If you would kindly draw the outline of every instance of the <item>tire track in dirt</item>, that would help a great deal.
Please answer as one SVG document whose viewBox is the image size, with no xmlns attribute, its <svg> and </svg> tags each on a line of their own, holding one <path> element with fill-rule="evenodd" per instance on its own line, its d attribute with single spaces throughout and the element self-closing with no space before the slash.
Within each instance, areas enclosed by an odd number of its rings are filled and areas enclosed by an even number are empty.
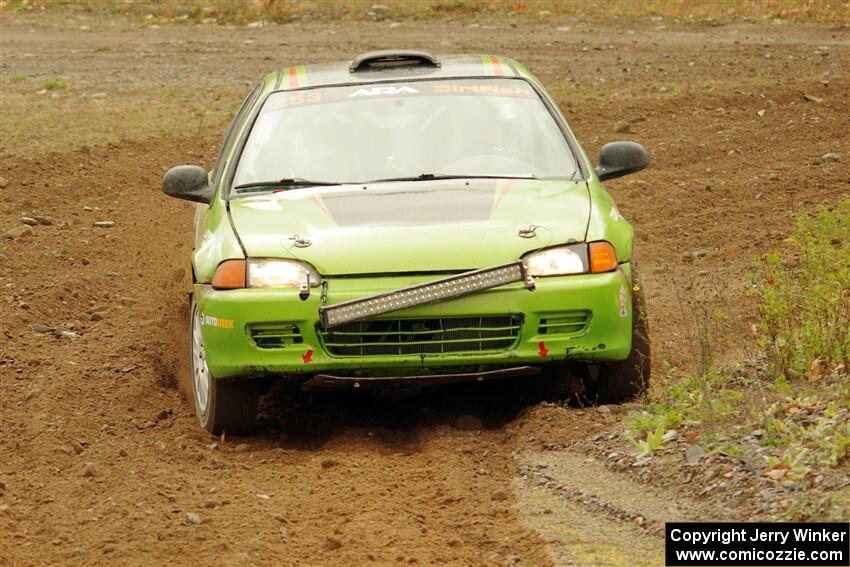
<svg viewBox="0 0 850 567">
<path fill-rule="evenodd" d="M 158 183 L 166 156 L 177 147 L 186 158 L 202 162 L 212 146 L 193 140 L 126 143 L 4 164 L 4 176 L 9 182 L 4 215 L 50 213 L 52 224 L 4 245 L 3 280 L 13 298 L 4 315 L 2 445 L 3 502 L 1 556 L 12 562 L 150 565 L 176 559 L 207 563 L 273 561 L 279 564 L 361 564 L 369 559 L 385 563 L 500 563 L 511 555 L 539 565 L 547 564 L 546 553 L 534 532 L 522 526 L 512 508 L 511 483 L 514 467 L 497 422 L 516 409 L 501 404 L 494 389 L 483 389 L 495 409 L 482 415 L 496 429 L 465 432 L 450 427 L 455 415 L 483 391 L 440 393 L 415 401 L 335 396 L 290 400 L 285 393 L 272 397 L 262 428 L 252 440 L 215 440 L 200 431 L 189 406 L 174 386 L 182 359 L 188 270 L 175 267 L 189 257 L 190 209 L 160 195 Z M 34 332 L 32 325 L 45 325 L 77 336 Z M 94 221 L 114 221 L 112 229 L 94 228 Z M 49 198 L 56 194 L 74 195 L 68 199 Z M 104 318 L 91 321 L 93 311 Z"/>
<path fill-rule="evenodd" d="M 652 492 L 586 460 L 570 446 L 614 426 L 618 419 L 595 411 L 547 406 L 533 386 L 516 383 L 462 385 L 414 397 L 338 395 L 294 397 L 279 386 L 265 399 L 260 431 L 253 438 L 214 440 L 199 430 L 189 405 L 174 385 L 184 358 L 191 206 L 161 196 L 159 184 L 163 169 L 180 161 L 210 165 L 221 132 L 188 138 L 127 141 L 61 154 L 42 154 L 29 159 L 4 156 L 0 216 L 3 232 L 22 216 L 49 215 L 53 224 L 34 227 L 33 234 L 2 243 L 0 344 L 0 565 L 214 564 L 249 565 L 435 564 L 618 564 L 629 549 L 657 551 L 658 541 L 605 509 L 655 522 L 665 517 L 656 497 L 623 501 L 630 492 Z M 627 136 L 647 144 L 656 160 L 650 170 L 609 185 L 623 212 L 637 227 L 638 253 L 646 279 L 655 350 L 676 364 L 686 364 L 695 350 L 688 337 L 689 309 L 674 289 L 700 280 L 718 288 L 736 318 L 729 327 L 742 329 L 751 309 L 739 292 L 753 256 L 781 244 L 794 212 L 803 205 L 830 203 L 848 192 L 847 78 L 833 75 L 823 103 L 806 103 L 799 92 L 827 88 L 811 77 L 811 51 L 823 38 L 819 27 L 783 32 L 750 27 L 742 47 L 732 45 L 736 35 L 662 34 L 640 31 L 634 76 L 641 81 L 695 81 L 672 61 L 659 79 L 656 62 L 681 48 L 694 58 L 706 47 L 717 69 L 764 68 L 785 78 L 763 85 L 741 85 L 719 71 L 714 91 L 659 96 L 559 99 L 592 156 L 600 144 L 623 135 L 610 132 L 614 120 L 644 117 Z M 500 43 L 549 82 L 566 67 L 574 75 L 619 72 L 614 50 L 594 49 L 578 62 L 570 54 L 594 34 L 581 32 L 549 45 L 552 29 L 531 40 L 527 29 L 500 31 Z M 97 42 L 132 40 L 146 46 L 149 31 L 51 35 L 51 50 L 83 39 L 94 54 Z M 327 59 L 349 56 L 354 43 L 311 49 L 315 40 L 296 33 L 293 52 Z M 522 466 L 543 463 L 561 492 L 523 480 Z M 785 47 L 797 59 L 765 60 L 758 45 L 791 34 Z M 461 50 L 493 50 L 486 32 L 471 30 L 451 45 Z M 382 27 L 360 26 L 341 34 L 371 45 L 388 36 Z M 483 419 L 483 430 L 454 430 L 455 416 L 468 413 Z M 392 36 L 428 45 L 438 25 Z M 709 517 L 678 492 L 668 496 L 693 517 Z M 846 162 L 814 165 L 811 157 L 838 150 Z M 106 72 L 124 63 L 112 54 L 92 66 Z M 737 330 L 718 344 L 722 352 L 738 349 Z M 32 324 L 77 334 L 75 338 L 33 331 Z M 601 478 L 620 488 L 617 494 L 595 487 Z M 280 38 L 263 32 L 260 42 L 277 46 Z M 244 34 L 237 29 L 225 41 L 241 45 Z M 116 222 L 109 230 L 92 227 L 99 219 Z M 273 65 L 254 52 L 252 67 Z M 581 495 L 592 495 L 597 506 L 581 505 Z M 599 538 L 611 538 L 613 546 L 597 548 Z M 233 47 L 233 69 L 244 54 Z M 38 43 L 28 38 L 25 49 L 38 51 Z M 832 47 L 835 60 L 847 51 Z M 203 30 L 210 41 L 219 30 Z"/>
<path fill-rule="evenodd" d="M 538 442 L 514 433 L 542 426 L 538 418 L 522 411 L 538 402 L 541 394 L 511 385 L 464 386 L 410 399 L 330 396 L 293 400 L 277 391 L 267 403 L 261 432 L 250 440 L 215 441 L 199 431 L 188 404 L 173 387 L 182 360 L 188 271 L 178 266 L 188 257 L 191 208 L 161 196 L 158 186 L 162 169 L 172 163 L 161 158 L 180 146 L 181 161 L 207 162 L 216 143 L 192 139 L 126 143 L 5 163 L 4 216 L 50 214 L 54 224 L 36 228 L 34 234 L 4 244 L 3 281 L 9 295 L 3 319 L 3 470 L 5 512 L 2 517 L 4 556 L 40 564 L 69 561 L 79 552 L 87 564 L 151 564 L 177 558 L 214 561 L 223 557 L 235 564 L 267 561 L 329 565 L 362 561 L 478 564 L 486 563 L 583 561 L 576 545 L 591 534 L 560 535 L 573 545 L 545 545 L 552 527 L 567 525 L 587 512 L 573 512 L 543 528 L 518 513 L 532 496 L 513 486 L 518 464 L 511 455 Z M 585 438 L 605 425 L 595 416 L 575 416 L 554 420 L 564 444 Z M 476 412 L 490 429 L 464 433 L 451 428 L 455 415 Z M 827 178 L 814 184 L 821 192 L 792 198 L 829 201 L 843 187 Z M 636 217 L 657 204 L 625 190 L 620 200 Z M 784 209 L 747 233 L 771 234 L 789 215 Z M 79 334 L 75 339 L 33 332 L 31 324 L 44 324 Z M 643 265 L 657 266 L 661 257 L 676 261 L 667 250 L 653 256 L 653 238 Z M 667 230 L 659 219 L 642 225 L 654 234 Z M 660 313 L 669 313 L 669 298 L 654 296 Z M 682 213 L 698 220 L 697 203 L 685 205 Z M 96 220 L 114 220 L 111 229 L 93 228 Z M 646 539 L 626 529 L 631 545 Z M 611 521 L 603 515 L 593 520 L 600 529 Z M 90 321 L 92 310 L 108 315 L 101 321 Z M 201 519 L 197 526 L 188 521 L 190 512 Z M 560 560 L 557 546 L 569 551 Z M 667 337 L 666 323 L 657 334 Z"/>
</svg>

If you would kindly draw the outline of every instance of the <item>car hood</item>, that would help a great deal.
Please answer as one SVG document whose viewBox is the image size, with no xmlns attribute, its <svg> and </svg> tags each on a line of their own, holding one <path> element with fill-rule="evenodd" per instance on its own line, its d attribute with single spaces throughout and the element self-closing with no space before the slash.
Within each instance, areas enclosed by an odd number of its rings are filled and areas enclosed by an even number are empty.
<svg viewBox="0 0 850 567">
<path fill-rule="evenodd" d="M 490 266 L 515 260 L 528 251 L 567 242 L 584 240 L 590 212 L 589 192 L 585 182 L 557 180 L 472 179 L 402 182 L 299 189 L 232 199 L 229 206 L 235 229 L 249 257 L 272 257 L 295 258 L 309 262 L 323 275 L 460 271 Z M 532 236 L 520 237 L 520 230 L 536 227 Z"/>
</svg>

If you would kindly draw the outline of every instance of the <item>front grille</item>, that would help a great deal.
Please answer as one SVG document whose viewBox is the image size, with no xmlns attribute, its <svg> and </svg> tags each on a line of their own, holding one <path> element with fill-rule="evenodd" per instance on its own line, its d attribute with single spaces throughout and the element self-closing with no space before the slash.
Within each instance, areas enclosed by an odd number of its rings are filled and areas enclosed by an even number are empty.
<svg viewBox="0 0 850 567">
<path fill-rule="evenodd" d="M 554 335 L 563 336 L 576 335 L 585 331 L 590 321 L 591 315 L 591 311 L 572 311 L 553 314 L 540 319 L 538 330 L 539 335 Z"/>
<path fill-rule="evenodd" d="M 325 349 L 330 355 L 344 357 L 473 353 L 496 352 L 508 349 L 516 343 L 522 322 L 522 315 L 497 316 L 455 317 L 412 319 L 371 320 L 348 323 L 328 330 L 316 329 Z"/>
<path fill-rule="evenodd" d="M 288 345 L 301 344 L 303 341 L 299 328 L 294 323 L 264 323 L 260 324 L 253 324 L 248 326 L 248 332 L 252 340 L 256 346 L 267 349 L 272 348 L 284 348 Z"/>
</svg>

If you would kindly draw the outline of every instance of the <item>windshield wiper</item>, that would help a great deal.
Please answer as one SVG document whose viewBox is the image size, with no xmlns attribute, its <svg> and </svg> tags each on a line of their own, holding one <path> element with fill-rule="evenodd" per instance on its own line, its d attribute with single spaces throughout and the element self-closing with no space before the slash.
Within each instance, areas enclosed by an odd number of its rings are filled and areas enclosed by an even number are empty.
<svg viewBox="0 0 850 567">
<path fill-rule="evenodd" d="M 365 182 L 363 183 L 379 183 L 388 182 L 411 181 L 446 180 L 447 179 L 536 179 L 536 176 L 532 175 L 520 176 L 522 175 L 486 175 L 464 174 L 423 173 L 417 176 L 411 176 L 405 177 L 377 179 Z"/>
<path fill-rule="evenodd" d="M 263 181 L 241 184 L 234 187 L 237 192 L 250 190 L 258 188 L 279 187 L 295 187 L 300 188 L 305 187 L 328 186 L 335 186 L 345 184 L 342 182 L 336 182 L 311 180 L 300 178 L 284 178 L 279 180 L 269 181 Z"/>
</svg>

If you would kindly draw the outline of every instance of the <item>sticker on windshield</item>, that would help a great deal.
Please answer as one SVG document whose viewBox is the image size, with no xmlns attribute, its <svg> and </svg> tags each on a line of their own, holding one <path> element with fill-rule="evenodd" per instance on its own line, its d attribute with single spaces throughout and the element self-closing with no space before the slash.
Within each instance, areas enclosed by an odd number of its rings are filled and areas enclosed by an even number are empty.
<svg viewBox="0 0 850 567">
<path fill-rule="evenodd" d="M 414 94 L 419 93 L 419 91 L 409 86 L 402 86 L 398 87 L 394 86 L 377 86 L 379 87 L 364 88 L 360 89 L 349 95 L 349 98 L 353 97 L 366 96 L 392 95 L 407 94 Z"/>
<path fill-rule="evenodd" d="M 433 84 L 432 94 L 460 94 L 510 96 L 517 97 L 532 97 L 535 93 L 528 87 L 523 85 L 513 86 L 507 86 L 496 84 L 467 84 L 445 83 Z"/>
<path fill-rule="evenodd" d="M 313 90 L 307 91 L 282 92 L 270 97 L 262 109 L 260 113 L 266 113 L 293 107 L 316 104 L 323 102 L 324 96 L 322 91 Z"/>
<path fill-rule="evenodd" d="M 538 98 L 532 87 L 522 79 L 487 78 L 489 79 L 420 80 L 415 83 L 345 86 L 333 86 L 273 92 L 269 97 L 259 113 L 266 114 L 286 109 L 337 102 L 346 100 L 361 101 L 379 100 L 385 97 L 394 97 L 465 96 L 478 97 L 485 96 L 519 98 Z M 290 88 L 302 89 L 304 85 L 299 81 L 302 74 L 295 67 L 287 72 Z"/>
</svg>

